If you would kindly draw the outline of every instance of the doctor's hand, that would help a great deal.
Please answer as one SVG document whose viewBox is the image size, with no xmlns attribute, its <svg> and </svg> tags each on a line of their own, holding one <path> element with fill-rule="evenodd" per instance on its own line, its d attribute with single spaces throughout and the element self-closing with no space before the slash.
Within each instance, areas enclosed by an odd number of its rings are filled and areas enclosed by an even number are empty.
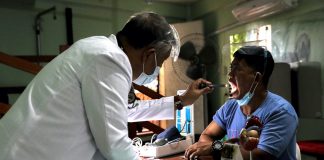
<svg viewBox="0 0 324 160">
<path fill-rule="evenodd" d="M 186 159 L 190 160 L 194 160 L 199 159 L 199 157 L 203 156 L 207 156 L 212 154 L 212 150 L 211 148 L 212 142 L 197 142 L 187 148 L 184 155 Z"/>
<path fill-rule="evenodd" d="M 202 94 L 204 94 L 212 92 L 214 88 L 212 87 L 208 87 L 212 85 L 212 83 L 204 79 L 200 78 L 201 79 L 196 80 L 190 84 L 185 92 L 181 95 L 180 96 L 181 101 L 183 102 L 184 106 L 193 104 Z M 207 87 L 203 88 L 200 89 L 199 86 L 201 83 L 205 83 Z"/>
</svg>

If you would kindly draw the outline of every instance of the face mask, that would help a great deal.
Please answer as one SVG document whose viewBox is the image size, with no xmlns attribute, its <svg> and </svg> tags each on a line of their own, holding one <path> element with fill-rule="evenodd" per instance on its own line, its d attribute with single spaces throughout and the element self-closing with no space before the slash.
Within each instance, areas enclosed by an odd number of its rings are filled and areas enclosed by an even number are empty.
<svg viewBox="0 0 324 160">
<path fill-rule="evenodd" d="M 256 85 L 252 92 L 251 91 L 254 83 L 256 79 L 256 76 L 258 75 L 256 75 L 254 80 L 251 86 L 249 91 L 245 94 L 243 98 L 239 100 L 236 100 L 239 105 L 239 106 L 243 106 L 248 104 L 251 100 L 254 94 L 256 87 L 257 89 L 258 83 Z"/>
<path fill-rule="evenodd" d="M 132 81 L 134 82 L 134 83 L 138 85 L 142 85 L 150 83 L 157 78 L 158 74 L 159 74 L 160 68 L 161 67 L 157 66 L 156 53 L 155 55 L 155 62 L 156 66 L 154 72 L 150 75 L 146 75 L 148 74 L 144 73 L 144 62 L 143 65 L 143 71 L 140 75 L 139 77 Z"/>
</svg>

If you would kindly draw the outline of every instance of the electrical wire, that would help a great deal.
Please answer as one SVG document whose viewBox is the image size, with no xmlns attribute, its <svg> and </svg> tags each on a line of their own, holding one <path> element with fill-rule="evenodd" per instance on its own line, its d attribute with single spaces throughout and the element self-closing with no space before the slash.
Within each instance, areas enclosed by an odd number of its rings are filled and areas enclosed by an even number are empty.
<svg viewBox="0 0 324 160">
<path fill-rule="evenodd" d="M 187 123 L 190 123 L 190 121 L 185 121 L 185 122 L 180 131 L 180 134 L 182 132 Z"/>
</svg>

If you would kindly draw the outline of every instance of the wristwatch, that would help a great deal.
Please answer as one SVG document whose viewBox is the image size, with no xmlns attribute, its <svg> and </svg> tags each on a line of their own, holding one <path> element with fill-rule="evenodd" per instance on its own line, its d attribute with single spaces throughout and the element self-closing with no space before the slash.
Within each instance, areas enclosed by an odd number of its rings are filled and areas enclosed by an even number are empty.
<svg viewBox="0 0 324 160">
<path fill-rule="evenodd" d="M 212 144 L 211 148 L 212 150 L 212 152 L 218 152 L 222 150 L 224 146 L 224 143 L 223 142 L 219 140 L 215 140 Z"/>
<path fill-rule="evenodd" d="M 179 95 L 177 95 L 174 97 L 174 101 L 175 107 L 178 109 L 176 110 L 181 110 L 184 106 L 182 101 L 180 100 Z"/>
</svg>

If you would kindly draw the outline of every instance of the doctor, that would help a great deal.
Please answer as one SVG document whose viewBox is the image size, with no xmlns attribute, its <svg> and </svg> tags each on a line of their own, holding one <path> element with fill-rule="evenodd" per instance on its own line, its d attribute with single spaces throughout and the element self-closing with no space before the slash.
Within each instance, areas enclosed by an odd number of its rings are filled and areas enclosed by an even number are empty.
<svg viewBox="0 0 324 160">
<path fill-rule="evenodd" d="M 0 121 L 0 160 L 60 160 L 123 159 L 127 160 L 139 159 L 132 146 L 131 141 L 128 137 L 127 124 L 128 119 L 132 119 L 132 115 L 139 117 L 141 109 L 130 112 L 127 108 L 128 93 L 132 82 L 141 85 L 149 82 L 157 76 L 161 65 L 170 56 L 176 59 L 179 52 L 179 41 L 176 30 L 160 15 L 149 12 L 137 14 L 131 17 L 122 30 L 115 35 L 90 37 L 78 41 L 48 64 L 33 79 L 12 107 Z M 193 83 L 185 95 L 166 98 L 168 102 L 185 105 L 193 103 L 201 94 L 209 92 L 211 88 L 198 89 L 198 83 L 207 81 L 200 79 Z M 155 108 L 147 108 L 153 112 Z M 163 110 L 160 106 L 159 110 Z"/>
</svg>

